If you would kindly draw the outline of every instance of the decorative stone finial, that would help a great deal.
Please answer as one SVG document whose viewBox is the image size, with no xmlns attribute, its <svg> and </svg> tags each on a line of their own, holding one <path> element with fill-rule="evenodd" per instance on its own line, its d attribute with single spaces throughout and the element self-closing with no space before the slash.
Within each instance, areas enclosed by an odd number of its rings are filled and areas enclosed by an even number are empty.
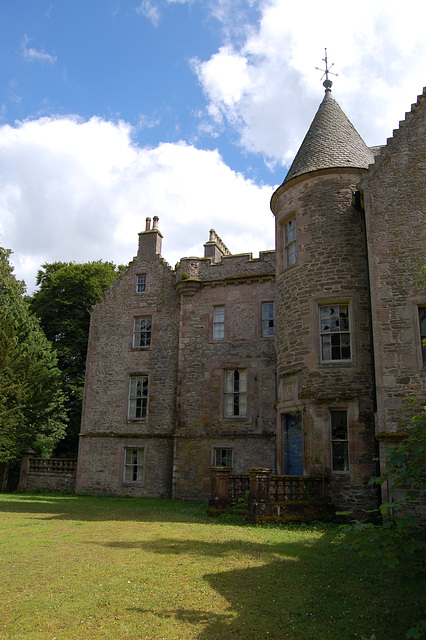
<svg viewBox="0 0 426 640">
<path fill-rule="evenodd" d="M 325 88 L 325 92 L 331 92 L 332 82 L 328 77 L 329 74 L 334 75 L 338 78 L 338 74 L 330 71 L 331 69 L 334 65 L 334 63 L 332 63 L 330 67 L 328 67 L 327 50 L 325 47 L 325 57 L 326 58 L 322 59 L 325 63 L 325 70 L 317 67 L 314 67 L 318 70 L 323 71 L 323 75 L 321 79 L 321 80 L 325 77 L 325 81 L 324 79 L 323 85 Z"/>
</svg>

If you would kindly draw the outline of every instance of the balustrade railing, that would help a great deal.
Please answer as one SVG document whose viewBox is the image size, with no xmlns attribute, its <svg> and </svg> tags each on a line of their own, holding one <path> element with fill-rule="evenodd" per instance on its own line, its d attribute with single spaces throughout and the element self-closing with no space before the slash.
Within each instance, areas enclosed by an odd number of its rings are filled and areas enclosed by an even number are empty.
<svg viewBox="0 0 426 640">
<path fill-rule="evenodd" d="M 77 461 L 73 459 L 61 459 L 51 458 L 47 459 L 39 458 L 31 458 L 29 460 L 29 473 L 36 474 L 55 474 L 62 475 L 68 473 L 76 473 Z"/>
</svg>

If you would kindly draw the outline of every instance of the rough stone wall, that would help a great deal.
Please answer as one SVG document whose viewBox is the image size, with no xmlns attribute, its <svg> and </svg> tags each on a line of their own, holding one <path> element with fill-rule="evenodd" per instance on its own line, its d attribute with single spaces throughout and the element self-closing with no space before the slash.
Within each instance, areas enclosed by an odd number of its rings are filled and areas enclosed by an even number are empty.
<svg viewBox="0 0 426 640">
<path fill-rule="evenodd" d="M 259 258 L 253 258 L 250 253 L 243 254 L 223 255 L 219 262 L 212 263 L 211 258 L 198 258 L 194 257 L 182 258 L 178 264 L 176 270 L 177 281 L 181 281 L 183 273 L 191 279 L 198 279 L 203 282 L 214 282 L 221 281 L 227 278 L 240 280 L 241 279 L 270 274 L 275 272 L 275 251 L 265 251 L 260 253 Z"/>
<path fill-rule="evenodd" d="M 26 489 L 28 491 L 40 490 L 51 491 L 74 491 L 76 486 L 76 473 L 65 473 L 60 475 L 56 474 L 36 474 L 28 473 Z"/>
<path fill-rule="evenodd" d="M 274 338 L 261 338 L 261 303 L 274 301 L 274 252 L 264 252 L 255 260 L 248 254 L 223 257 L 221 262 L 214 263 L 209 259 L 186 258 L 182 260 L 175 275 L 160 257 L 161 236 L 156 228 L 140 234 L 139 253 L 124 274 L 92 312 L 76 491 L 154 497 L 172 495 L 172 477 L 175 498 L 202 499 L 208 496 L 209 468 L 213 464 L 213 447 L 233 449 L 235 466 L 240 471 L 257 464 L 275 467 L 274 366 Z M 246 418 L 223 420 L 223 372 L 225 368 L 247 368 L 249 413 Z M 146 419 L 130 420 L 128 416 L 129 377 L 138 374 L 149 376 L 148 410 Z M 143 450 L 143 479 L 139 482 L 124 483 L 124 460 L 126 447 Z M 152 315 L 152 334 L 150 348 L 135 349 L 132 342 L 134 317 Z M 212 339 L 213 304 L 226 306 L 226 337 L 219 344 Z M 136 293 L 136 277 L 146 275 L 146 292 Z"/>
<path fill-rule="evenodd" d="M 365 212 L 369 246 L 369 259 L 372 299 L 374 347 L 377 383 L 377 432 L 391 432 L 397 430 L 404 413 L 404 400 L 409 396 L 417 397 L 424 405 L 426 401 L 425 381 L 426 369 L 422 361 L 418 311 L 419 306 L 426 307 L 426 288 L 417 284 L 420 264 L 425 264 L 426 254 L 426 95 L 425 91 L 388 143 L 366 176 L 361 186 L 365 201 Z"/>
<path fill-rule="evenodd" d="M 130 437 L 84 437 L 80 439 L 77 492 L 103 493 L 113 495 L 122 495 L 142 497 L 171 497 L 171 485 L 173 442 L 172 438 L 165 438 L 139 437 L 135 435 Z M 143 478 L 141 482 L 124 483 L 124 456 L 126 447 L 133 448 L 140 448 L 144 450 L 144 463 Z"/>
<path fill-rule="evenodd" d="M 280 422 L 282 413 L 301 410 L 303 417 L 304 472 L 310 474 L 331 474 L 330 410 L 346 409 L 348 418 L 350 473 L 333 473 L 334 478 L 341 477 L 340 486 L 346 484 L 350 494 L 355 482 L 363 486 L 374 471 L 373 387 L 369 314 L 369 297 L 365 239 L 362 214 L 352 206 L 352 194 L 362 173 L 346 170 L 323 170 L 295 179 L 284 189 L 279 190 L 275 203 L 277 250 L 276 337 L 278 396 L 277 408 L 278 416 L 277 436 L 278 454 L 278 473 L 284 473 L 284 431 Z M 349 304 L 351 341 L 351 361 L 321 362 L 319 305 L 333 303 Z M 283 255 L 283 225 L 292 215 L 296 215 L 297 243 L 296 265 L 284 268 Z"/>
<path fill-rule="evenodd" d="M 234 464 L 232 472 L 237 474 L 246 473 L 247 469 L 258 465 L 262 460 L 262 466 L 273 469 L 275 465 L 275 434 L 249 437 L 235 433 L 231 434 L 198 438 L 186 436 L 175 438 L 175 460 L 173 478 L 173 494 L 177 499 L 196 500 L 207 499 L 210 491 L 210 469 L 213 463 L 212 452 L 214 448 L 232 448 Z"/>
<path fill-rule="evenodd" d="M 176 404 L 179 300 L 174 288 L 174 274 L 159 254 L 159 234 L 151 231 L 140 235 L 139 253 L 122 276 L 92 312 L 89 341 L 77 480 L 77 491 L 84 491 L 129 494 L 132 488 L 122 486 L 123 442 L 130 447 L 145 447 L 145 478 L 155 479 L 156 488 L 148 482 L 145 487 L 135 486 L 133 492 L 142 495 L 169 495 L 171 490 L 172 445 L 171 438 L 174 431 Z M 147 418 L 131 420 L 128 416 L 129 378 L 137 374 L 149 376 Z M 133 324 L 135 316 L 152 316 L 152 334 L 150 348 L 133 348 Z M 142 274 L 146 275 L 146 292 L 136 293 L 136 277 Z M 105 438 L 98 437 L 105 433 Z"/>
<path fill-rule="evenodd" d="M 220 264 L 210 264 L 204 260 L 188 259 L 181 261 L 177 274 L 177 282 L 181 270 L 199 281 L 199 289 L 192 295 L 186 295 L 182 288 L 179 351 L 179 381 L 177 403 L 178 416 L 174 460 L 174 497 L 182 499 L 207 498 L 209 489 L 209 469 L 213 462 L 213 448 L 232 448 L 234 458 L 234 471 L 241 473 L 249 466 L 258 465 L 275 468 L 275 392 L 274 337 L 262 337 L 262 302 L 273 302 L 275 296 L 274 273 L 274 252 L 267 252 L 255 261 L 249 255 L 224 257 Z M 243 417 L 224 417 L 224 373 L 225 369 L 247 369 L 247 415 Z M 213 306 L 225 306 L 225 334 L 223 340 L 215 340 L 213 336 Z"/>
</svg>

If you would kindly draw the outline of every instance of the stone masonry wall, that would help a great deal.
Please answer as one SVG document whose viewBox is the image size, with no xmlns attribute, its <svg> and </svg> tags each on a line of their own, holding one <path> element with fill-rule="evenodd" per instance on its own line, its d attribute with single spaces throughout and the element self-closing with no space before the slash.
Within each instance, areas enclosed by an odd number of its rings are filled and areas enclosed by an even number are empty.
<svg viewBox="0 0 426 640">
<path fill-rule="evenodd" d="M 153 438 L 148 436 L 143 438 L 135 435 L 131 437 L 83 437 L 80 441 L 77 492 L 103 493 L 113 495 L 124 495 L 142 497 L 171 497 L 171 485 L 173 442 L 172 438 Z M 124 483 L 124 452 L 126 447 L 144 449 L 144 466 L 142 482 Z"/>
<path fill-rule="evenodd" d="M 211 264 L 204 260 L 182 259 L 177 272 L 177 284 L 181 273 L 189 273 L 192 280 L 198 280 L 199 289 L 192 295 L 187 295 L 185 281 L 176 287 L 182 291 L 181 302 L 179 353 L 179 381 L 177 403 L 178 414 L 174 460 L 174 496 L 183 499 L 206 499 L 209 489 L 209 468 L 214 463 L 213 452 L 215 448 L 233 448 L 234 468 L 241 472 L 251 465 L 275 466 L 275 392 L 274 337 L 262 337 L 262 302 L 273 302 L 275 296 L 274 273 L 274 252 L 266 252 L 256 261 L 247 255 L 223 257 L 221 263 Z M 247 397 L 248 407 L 246 416 L 226 418 L 224 414 L 224 373 L 226 369 L 247 369 Z M 213 310 L 215 306 L 225 306 L 225 334 L 223 340 L 215 340 L 213 336 Z"/>
<path fill-rule="evenodd" d="M 361 214 L 351 206 L 352 195 L 361 174 L 345 175 L 322 175 L 301 181 L 282 195 L 279 204 L 280 212 L 277 216 L 277 238 L 282 239 L 281 221 L 290 213 L 294 211 L 296 215 L 298 252 L 296 265 L 283 270 L 282 246 L 277 246 L 277 295 L 277 336 L 276 344 L 278 377 L 284 376 L 296 370 L 300 372 L 299 397 L 343 396 L 371 395 L 371 369 L 369 307 L 365 243 Z M 320 363 L 319 315 L 318 304 L 339 301 L 349 303 L 351 311 L 352 362 Z"/>
<path fill-rule="evenodd" d="M 237 433 L 219 437 L 214 436 L 202 438 L 176 437 L 175 444 L 175 460 L 173 478 L 174 489 L 172 494 L 178 499 L 199 500 L 208 498 L 210 489 L 210 470 L 213 463 L 213 448 L 232 448 L 234 464 L 233 473 L 246 473 L 247 469 L 257 465 L 260 459 L 267 468 L 275 469 L 275 434 L 259 436 L 241 436 Z"/>
<path fill-rule="evenodd" d="M 160 495 L 170 494 L 172 445 L 171 440 L 175 425 L 176 405 L 179 300 L 174 288 L 174 274 L 158 253 L 160 234 L 151 231 L 140 235 L 140 252 L 122 276 L 92 312 L 87 363 L 77 482 L 77 491 L 103 491 L 109 493 L 129 493 L 129 487 L 120 488 L 122 481 L 121 466 L 124 455 L 123 442 L 127 442 L 127 447 L 144 447 L 145 463 L 145 478 L 154 478 L 158 488 L 146 485 L 146 490 L 134 487 L 139 494 Z M 129 381 L 131 375 L 147 375 L 149 380 L 147 417 L 139 419 L 130 419 L 128 415 Z M 139 316 L 152 316 L 152 335 L 150 348 L 133 348 L 133 319 Z M 146 292 L 136 293 L 137 275 L 146 275 Z M 166 459 L 160 461 L 162 454 Z"/>
<path fill-rule="evenodd" d="M 362 184 L 365 201 L 371 284 L 378 403 L 377 428 L 379 432 L 395 431 L 404 414 L 404 398 L 415 396 L 423 405 L 426 401 L 426 369 L 422 360 L 418 308 L 426 306 L 426 286 L 418 282 L 420 266 L 426 262 L 426 93 L 424 92 L 381 153 Z"/>
<path fill-rule="evenodd" d="M 278 195 L 275 206 L 277 248 L 276 339 L 278 389 L 277 409 L 278 472 L 283 474 L 285 437 L 280 414 L 297 410 L 303 411 L 303 429 L 304 472 L 310 474 L 331 474 L 341 487 L 347 486 L 346 498 L 350 500 L 349 494 L 356 485 L 366 492 L 366 501 L 371 501 L 365 484 L 376 469 L 374 463 L 373 383 L 369 313 L 369 296 L 365 239 L 362 214 L 352 206 L 352 195 L 361 176 L 360 172 L 345 170 L 322 170 L 296 179 Z M 339 304 L 349 304 L 351 343 L 351 361 L 321 362 L 319 306 L 323 304 Z M 348 418 L 350 472 L 336 473 L 331 471 L 330 410 L 346 410 Z M 284 269 L 283 254 L 283 224 L 296 215 L 297 243 L 297 259 L 295 265 Z M 344 503 L 341 491 L 336 493 Z"/>
</svg>

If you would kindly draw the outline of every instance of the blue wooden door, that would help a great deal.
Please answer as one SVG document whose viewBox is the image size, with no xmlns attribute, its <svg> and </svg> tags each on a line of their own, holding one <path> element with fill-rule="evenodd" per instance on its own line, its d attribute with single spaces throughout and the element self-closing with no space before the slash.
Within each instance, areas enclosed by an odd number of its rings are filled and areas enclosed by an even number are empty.
<svg viewBox="0 0 426 640">
<path fill-rule="evenodd" d="M 303 449 L 302 426 L 301 413 L 288 413 L 284 415 L 284 427 L 285 449 L 285 475 L 295 475 L 299 476 L 303 475 Z"/>
</svg>

